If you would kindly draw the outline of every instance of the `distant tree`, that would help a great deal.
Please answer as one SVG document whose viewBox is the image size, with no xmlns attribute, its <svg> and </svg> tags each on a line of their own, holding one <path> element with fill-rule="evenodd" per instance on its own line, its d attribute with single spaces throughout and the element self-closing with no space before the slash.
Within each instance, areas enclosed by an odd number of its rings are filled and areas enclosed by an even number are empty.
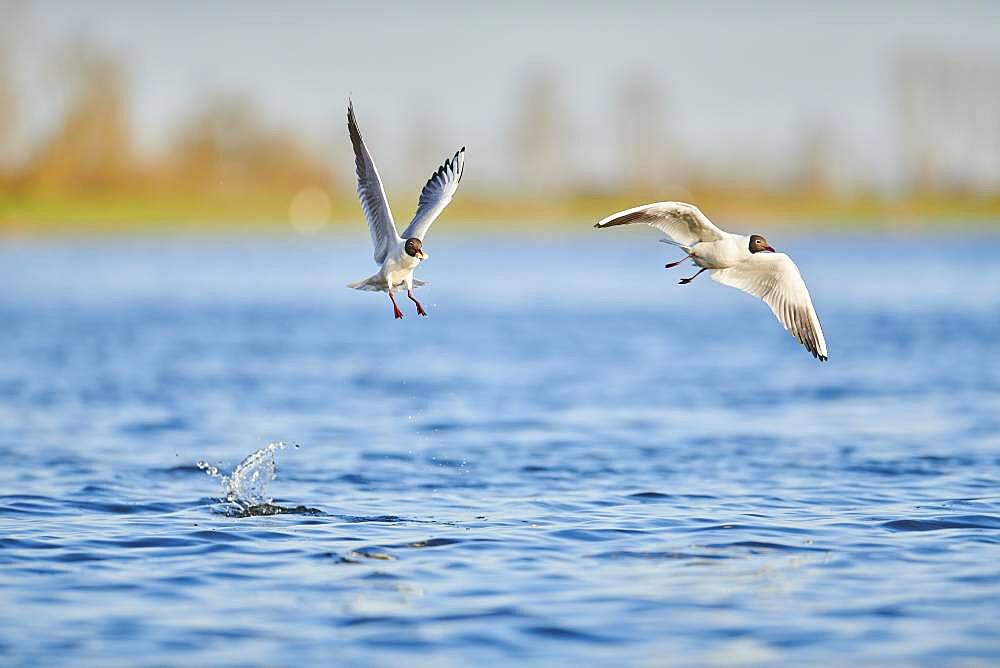
<svg viewBox="0 0 1000 668">
<path fill-rule="evenodd" d="M 440 140 L 438 126 L 434 115 L 422 110 L 413 114 L 405 140 L 406 146 L 405 158 L 406 172 L 405 176 L 408 181 L 419 181 L 426 180 L 442 160 L 448 156 L 447 152 L 458 148 L 446 147 Z"/>
<path fill-rule="evenodd" d="M 545 192 L 564 188 L 567 184 L 570 162 L 567 154 L 571 149 L 569 141 L 569 112 L 564 102 L 555 76 L 547 72 L 536 72 L 526 79 L 517 98 L 509 145 L 513 151 L 512 173 L 516 175 L 519 187 L 524 189 Z"/>
<path fill-rule="evenodd" d="M 28 169 L 30 183 L 35 188 L 102 191 L 126 185 L 133 176 L 134 156 L 128 106 L 128 91 L 123 68 L 117 56 L 85 42 L 76 42 L 69 47 L 63 58 L 62 74 L 70 91 L 70 100 L 66 113 L 54 132 L 35 154 Z"/>
<path fill-rule="evenodd" d="M 830 123 L 825 120 L 815 119 L 801 124 L 798 140 L 798 158 L 794 173 L 792 186 L 799 190 L 814 193 L 826 193 L 833 188 L 835 165 L 835 133 Z"/>
<path fill-rule="evenodd" d="M 23 18 L 27 12 L 23 2 L 12 0 L 0 0 L 0 169 L 5 171 L 11 168 L 16 157 L 17 149 L 16 142 L 20 109 L 18 98 L 17 83 L 14 77 L 16 52 L 25 29 Z"/>
<path fill-rule="evenodd" d="M 1000 65 L 928 50 L 917 50 L 898 53 L 892 68 L 893 100 L 906 188 L 914 192 L 929 191 L 1000 193 L 1000 129 Z"/>
<path fill-rule="evenodd" d="M 621 163 L 620 173 L 624 181 L 624 189 L 648 191 L 663 187 L 668 182 L 676 180 L 676 168 L 679 158 L 675 146 L 668 146 L 668 121 L 666 100 L 655 81 L 648 73 L 633 72 L 621 81 L 614 97 L 617 112 L 614 125 Z"/>
<path fill-rule="evenodd" d="M 17 118 L 17 105 L 13 79 L 9 62 L 9 54 L 0 42 L 0 168 L 8 166 L 10 161 Z"/>
<path fill-rule="evenodd" d="M 329 184 L 331 179 L 329 166 L 309 152 L 291 132 L 268 124 L 260 115 L 251 99 L 245 95 L 223 93 L 210 95 L 200 101 L 199 106 L 188 119 L 182 122 L 171 147 L 168 170 L 174 183 L 188 190 L 227 192 L 268 191 L 293 192 L 303 187 Z"/>
</svg>

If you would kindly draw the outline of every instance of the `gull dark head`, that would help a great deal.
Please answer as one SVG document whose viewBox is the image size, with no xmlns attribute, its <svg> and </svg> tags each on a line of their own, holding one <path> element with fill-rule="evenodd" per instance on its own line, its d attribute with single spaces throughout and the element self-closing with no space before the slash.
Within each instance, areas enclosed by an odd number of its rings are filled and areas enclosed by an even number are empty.
<svg viewBox="0 0 1000 668">
<path fill-rule="evenodd" d="M 414 237 L 406 240 L 405 249 L 406 254 L 421 260 L 427 259 L 428 254 L 422 250 L 422 241 L 418 238 Z"/>
<path fill-rule="evenodd" d="M 755 234 L 750 236 L 749 246 L 749 250 L 751 253 L 764 252 L 762 251 L 771 252 L 776 252 L 774 248 L 771 247 L 763 236 Z"/>
</svg>

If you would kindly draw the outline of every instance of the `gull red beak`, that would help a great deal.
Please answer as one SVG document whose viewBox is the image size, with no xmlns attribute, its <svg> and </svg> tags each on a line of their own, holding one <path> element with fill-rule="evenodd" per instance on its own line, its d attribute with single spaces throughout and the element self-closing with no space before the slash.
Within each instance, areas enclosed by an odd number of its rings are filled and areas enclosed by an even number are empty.
<svg viewBox="0 0 1000 668">
<path fill-rule="evenodd" d="M 776 252 L 774 248 L 770 246 L 765 246 L 765 248 L 764 250 L 774 253 Z"/>
</svg>

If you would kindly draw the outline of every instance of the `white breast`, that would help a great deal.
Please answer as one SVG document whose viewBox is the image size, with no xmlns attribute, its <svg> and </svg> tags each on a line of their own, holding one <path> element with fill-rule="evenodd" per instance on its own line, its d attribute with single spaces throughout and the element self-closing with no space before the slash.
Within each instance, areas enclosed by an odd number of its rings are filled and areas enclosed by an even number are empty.
<svg viewBox="0 0 1000 668">
<path fill-rule="evenodd" d="M 725 237 L 720 241 L 701 242 L 694 245 L 691 250 L 693 262 L 700 267 L 715 269 L 721 269 L 730 267 L 750 256 L 749 247 L 749 237 L 725 233 Z"/>
</svg>

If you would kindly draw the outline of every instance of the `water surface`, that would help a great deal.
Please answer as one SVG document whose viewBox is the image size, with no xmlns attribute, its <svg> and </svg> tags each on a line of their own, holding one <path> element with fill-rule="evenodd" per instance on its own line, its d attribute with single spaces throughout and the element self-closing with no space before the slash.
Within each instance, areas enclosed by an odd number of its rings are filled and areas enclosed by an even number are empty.
<svg viewBox="0 0 1000 668">
<path fill-rule="evenodd" d="M 886 236 L 851 239 L 769 238 L 795 256 L 812 290 L 832 356 L 822 365 L 782 331 L 763 304 L 702 277 L 688 287 L 675 284 L 689 269 L 663 270 L 673 254 L 646 229 L 601 235 L 588 229 L 577 239 L 428 241 L 431 258 L 420 270 L 426 320 L 403 298 L 406 320 L 395 322 L 387 298 L 342 287 L 375 270 L 363 239 L 47 242 L 0 247 L 0 662 L 21 665 L 291 665 L 311 661 L 344 665 L 593 664 L 958 664 L 1000 662 L 1000 364 L 1000 238 L 987 236 L 959 242 Z M 287 445 L 268 454 L 248 505 L 226 501 L 228 487 L 196 466 L 202 460 L 227 475 L 250 454 L 278 440 Z"/>
</svg>

